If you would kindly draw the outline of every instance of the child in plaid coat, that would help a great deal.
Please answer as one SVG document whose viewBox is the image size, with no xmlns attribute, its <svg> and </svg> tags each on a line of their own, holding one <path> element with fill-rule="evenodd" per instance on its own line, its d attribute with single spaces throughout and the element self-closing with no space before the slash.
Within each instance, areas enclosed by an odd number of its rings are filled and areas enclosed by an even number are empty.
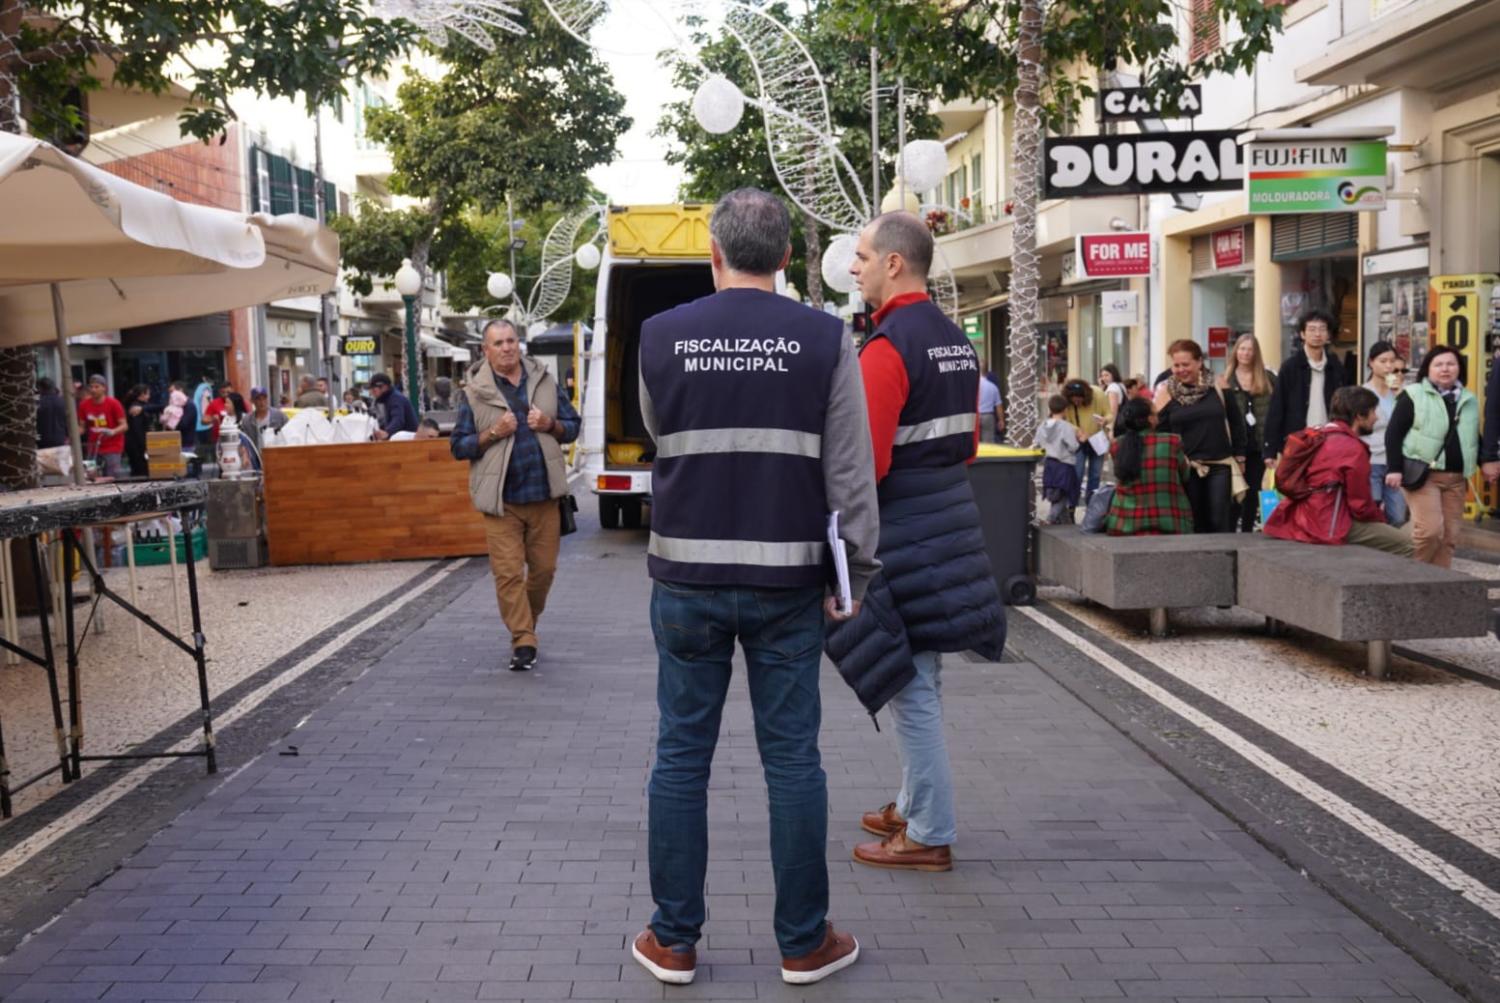
<svg viewBox="0 0 1500 1003">
<path fill-rule="evenodd" d="M 1074 508 L 1079 503 L 1080 483 L 1075 461 L 1080 444 L 1077 429 L 1062 417 L 1069 403 L 1060 395 L 1053 395 L 1048 402 L 1050 417 L 1037 432 L 1037 444 L 1044 450 L 1045 458 L 1043 473 L 1043 497 L 1052 504 L 1047 520 L 1048 524 L 1074 524 Z"/>
<path fill-rule="evenodd" d="M 1155 432 L 1156 418 L 1152 402 L 1133 398 L 1122 405 L 1117 416 L 1116 441 L 1112 450 L 1117 482 L 1115 494 L 1105 521 L 1105 530 L 1110 535 L 1124 536 L 1181 534 L 1193 532 L 1192 510 L 1184 488 L 1190 468 L 1177 434 Z"/>
</svg>

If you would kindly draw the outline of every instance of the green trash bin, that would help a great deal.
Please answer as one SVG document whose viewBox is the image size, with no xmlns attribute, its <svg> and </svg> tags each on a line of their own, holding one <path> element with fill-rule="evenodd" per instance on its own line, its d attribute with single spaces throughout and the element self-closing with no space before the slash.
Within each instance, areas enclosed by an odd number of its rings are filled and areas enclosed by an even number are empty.
<svg viewBox="0 0 1500 1003">
<path fill-rule="evenodd" d="M 978 456 L 969 468 L 970 479 L 979 512 L 988 555 L 997 586 L 1006 605 L 1031 605 L 1037 596 L 1031 554 L 1033 545 L 1034 467 L 1044 457 L 1041 450 L 982 444 Z"/>
</svg>

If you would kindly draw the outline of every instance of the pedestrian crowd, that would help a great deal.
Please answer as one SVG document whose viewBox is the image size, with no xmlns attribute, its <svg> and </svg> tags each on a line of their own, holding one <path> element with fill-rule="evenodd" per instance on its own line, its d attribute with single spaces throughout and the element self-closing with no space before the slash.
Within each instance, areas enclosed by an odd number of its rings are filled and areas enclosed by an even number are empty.
<svg viewBox="0 0 1500 1003">
<path fill-rule="evenodd" d="M 1275 372 L 1266 365 L 1257 337 L 1244 333 L 1233 343 L 1224 373 L 1212 376 L 1199 343 L 1178 339 L 1167 348 L 1171 367 L 1159 376 L 1147 401 L 1139 377 L 1121 382 L 1117 368 L 1106 365 L 1096 386 L 1069 378 L 1047 402 L 1049 415 L 1036 436 L 1044 465 L 1042 485 L 1049 523 L 1073 524 L 1084 505 L 1083 529 L 1117 535 L 1250 532 L 1260 528 L 1268 536 L 1307 543 L 1363 545 L 1450 567 L 1474 473 L 1493 483 L 1500 482 L 1500 365 L 1491 373 L 1484 417 L 1467 383 L 1466 360 L 1450 345 L 1433 346 L 1408 381 L 1408 365 L 1390 342 L 1375 342 L 1367 350 L 1368 381 L 1347 386 L 1346 370 L 1327 347 L 1338 322 L 1316 309 L 1299 319 L 1297 349 Z M 1111 458 L 1115 482 L 1099 489 L 1099 469 L 1106 455 Z"/>
</svg>

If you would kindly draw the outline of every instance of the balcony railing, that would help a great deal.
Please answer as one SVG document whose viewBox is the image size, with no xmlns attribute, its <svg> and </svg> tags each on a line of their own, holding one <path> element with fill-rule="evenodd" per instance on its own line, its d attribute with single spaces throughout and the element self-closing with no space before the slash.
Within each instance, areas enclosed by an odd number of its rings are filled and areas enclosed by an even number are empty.
<svg viewBox="0 0 1500 1003">
<path fill-rule="evenodd" d="M 985 203 L 974 202 L 968 205 L 961 204 L 956 212 L 928 209 L 925 215 L 929 226 L 938 237 L 954 234 L 982 225 L 1010 218 L 1010 214 L 1007 210 L 1011 203 Z"/>
</svg>

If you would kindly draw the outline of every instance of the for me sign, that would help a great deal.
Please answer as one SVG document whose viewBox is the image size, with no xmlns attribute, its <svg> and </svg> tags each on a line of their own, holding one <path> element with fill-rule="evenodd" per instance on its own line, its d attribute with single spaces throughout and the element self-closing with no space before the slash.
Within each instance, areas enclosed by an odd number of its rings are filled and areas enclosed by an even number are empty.
<svg viewBox="0 0 1500 1003">
<path fill-rule="evenodd" d="M 1103 278 L 1147 276 L 1151 273 L 1151 245 L 1150 234 L 1145 232 L 1082 234 L 1076 238 L 1076 258 L 1081 278 Z"/>
</svg>

